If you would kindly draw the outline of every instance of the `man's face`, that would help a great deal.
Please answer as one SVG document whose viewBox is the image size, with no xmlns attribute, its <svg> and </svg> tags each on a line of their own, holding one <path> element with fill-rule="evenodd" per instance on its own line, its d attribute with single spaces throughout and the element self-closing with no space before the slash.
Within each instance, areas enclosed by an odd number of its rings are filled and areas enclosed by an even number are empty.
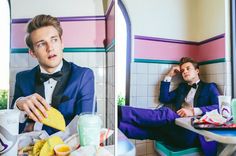
<svg viewBox="0 0 236 156">
<path fill-rule="evenodd" d="M 64 47 L 61 39 L 56 29 L 52 26 L 46 26 L 36 30 L 31 33 L 31 37 L 33 45 L 33 50 L 30 50 L 30 54 L 37 59 L 39 63 L 46 71 L 51 73 L 52 72 L 55 70 L 62 60 L 63 56 L 63 49 Z"/>
<path fill-rule="evenodd" d="M 195 69 L 195 68 L 192 63 L 188 62 L 183 64 L 182 64 L 180 68 L 182 75 L 183 78 L 186 82 L 191 83 L 195 83 L 195 80 L 196 82 L 199 78 L 198 73 L 199 75 L 199 69 Z"/>
</svg>

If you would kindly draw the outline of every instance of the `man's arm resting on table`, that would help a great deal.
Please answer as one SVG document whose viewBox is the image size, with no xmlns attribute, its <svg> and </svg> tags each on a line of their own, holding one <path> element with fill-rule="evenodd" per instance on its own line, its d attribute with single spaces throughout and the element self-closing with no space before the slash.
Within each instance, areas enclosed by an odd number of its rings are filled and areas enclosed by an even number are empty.
<svg viewBox="0 0 236 156">
<path fill-rule="evenodd" d="M 195 116 L 203 114 L 202 113 L 201 109 L 200 109 L 196 107 L 194 108 L 182 108 L 177 111 L 177 114 L 182 117 L 190 117 Z"/>
</svg>

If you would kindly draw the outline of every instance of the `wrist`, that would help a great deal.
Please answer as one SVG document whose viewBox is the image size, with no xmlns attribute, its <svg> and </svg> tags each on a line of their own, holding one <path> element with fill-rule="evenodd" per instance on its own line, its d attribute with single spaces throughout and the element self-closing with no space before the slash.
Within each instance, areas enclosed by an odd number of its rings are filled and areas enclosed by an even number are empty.
<svg viewBox="0 0 236 156">
<path fill-rule="evenodd" d="M 169 73 L 165 76 L 173 77 L 173 74 L 171 73 Z"/>
<path fill-rule="evenodd" d="M 192 114 L 192 116 L 195 116 L 194 108 L 191 108 Z"/>
<path fill-rule="evenodd" d="M 20 111 L 24 111 L 23 110 L 21 107 L 21 101 L 23 97 L 19 98 L 18 98 L 15 103 L 16 108 L 20 110 Z"/>
</svg>

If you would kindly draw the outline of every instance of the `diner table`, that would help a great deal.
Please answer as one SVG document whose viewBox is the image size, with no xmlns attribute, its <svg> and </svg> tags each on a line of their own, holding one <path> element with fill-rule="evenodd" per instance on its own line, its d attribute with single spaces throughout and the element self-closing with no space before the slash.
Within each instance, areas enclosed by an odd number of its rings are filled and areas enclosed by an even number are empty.
<svg viewBox="0 0 236 156">
<path fill-rule="evenodd" d="M 175 121 L 176 125 L 177 125 L 184 128 L 199 134 L 205 137 L 207 139 L 205 140 L 213 141 L 213 140 L 218 142 L 226 144 L 226 145 L 219 155 L 222 156 L 234 155 L 233 154 L 235 151 L 236 153 L 236 129 L 214 129 L 208 130 L 204 129 L 198 129 L 194 128 L 191 124 L 191 117 L 186 117 L 184 118 L 177 118 Z"/>
<path fill-rule="evenodd" d="M 118 136 L 116 154 L 118 156 L 135 156 L 136 154 L 136 150 L 135 145 L 122 133 L 123 132 L 118 129 Z"/>
</svg>

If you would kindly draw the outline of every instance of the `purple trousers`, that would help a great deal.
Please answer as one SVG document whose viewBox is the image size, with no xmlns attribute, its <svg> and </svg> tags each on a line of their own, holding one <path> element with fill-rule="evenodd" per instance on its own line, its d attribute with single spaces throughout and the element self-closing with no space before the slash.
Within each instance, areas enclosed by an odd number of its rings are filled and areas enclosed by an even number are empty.
<svg viewBox="0 0 236 156">
<path fill-rule="evenodd" d="M 118 106 L 118 126 L 121 131 L 128 137 L 134 139 L 144 139 L 161 140 L 169 144 L 182 148 L 187 148 L 192 147 L 201 146 L 203 151 L 204 155 L 216 155 L 217 149 L 217 145 L 215 141 L 209 142 L 205 141 L 204 137 L 200 136 L 196 133 L 175 125 L 175 118 L 181 117 L 173 111 L 167 107 L 163 107 L 159 109 L 154 110 L 148 109 L 137 108 L 125 106 Z"/>
</svg>

